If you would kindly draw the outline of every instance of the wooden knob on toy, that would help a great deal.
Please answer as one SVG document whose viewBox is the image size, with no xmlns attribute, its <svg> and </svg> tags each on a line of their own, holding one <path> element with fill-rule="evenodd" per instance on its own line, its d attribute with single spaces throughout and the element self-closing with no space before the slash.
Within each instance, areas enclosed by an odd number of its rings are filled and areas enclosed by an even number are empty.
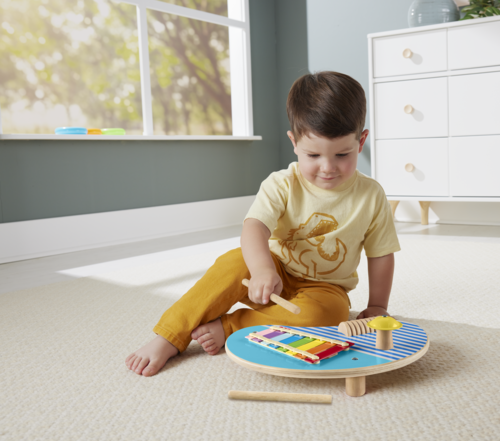
<svg viewBox="0 0 500 441">
<path fill-rule="evenodd" d="M 414 109 L 411 105 L 406 105 L 404 108 L 404 112 L 407 114 L 409 114 L 413 113 Z"/>
<path fill-rule="evenodd" d="M 325 404 L 332 404 L 332 395 L 314 394 L 283 393 L 250 391 L 228 391 L 228 398 L 232 399 L 241 400 L 275 401 L 294 402 L 318 403 Z"/>
<path fill-rule="evenodd" d="M 408 48 L 403 51 L 403 57 L 408 59 L 412 57 L 413 53 L 409 48 Z"/>
<path fill-rule="evenodd" d="M 412 172 L 413 172 L 415 168 L 413 164 L 409 163 L 405 165 L 405 169 L 406 171 L 411 173 Z"/>
<path fill-rule="evenodd" d="M 270 297 L 270 300 L 289 311 L 295 314 L 299 314 L 301 310 L 298 306 L 288 301 L 273 293 Z M 242 284 L 247 287 L 249 286 L 249 280 L 247 279 L 242 279 Z"/>
</svg>

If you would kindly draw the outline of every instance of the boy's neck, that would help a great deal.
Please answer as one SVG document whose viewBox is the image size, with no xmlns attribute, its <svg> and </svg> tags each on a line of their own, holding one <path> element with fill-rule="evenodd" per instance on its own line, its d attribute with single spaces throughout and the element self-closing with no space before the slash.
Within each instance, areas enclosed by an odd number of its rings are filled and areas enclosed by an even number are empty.
<svg viewBox="0 0 500 441">
<path fill-rule="evenodd" d="M 351 175 L 348 179 L 338 186 L 331 189 L 324 189 L 315 185 L 304 177 L 299 168 L 297 162 L 297 169 L 300 176 L 303 181 L 313 190 L 319 192 L 323 192 L 327 193 L 332 194 L 344 191 L 347 189 L 355 182 L 358 175 L 358 170 L 356 169 L 352 176 Z"/>
</svg>

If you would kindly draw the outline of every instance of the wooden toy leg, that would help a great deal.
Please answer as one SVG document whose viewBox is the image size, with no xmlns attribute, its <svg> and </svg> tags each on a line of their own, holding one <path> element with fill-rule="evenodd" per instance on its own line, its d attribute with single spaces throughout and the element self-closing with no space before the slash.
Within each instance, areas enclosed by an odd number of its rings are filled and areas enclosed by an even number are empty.
<svg viewBox="0 0 500 441">
<path fill-rule="evenodd" d="M 389 201 L 392 211 L 393 219 L 395 216 L 395 212 L 398 205 L 400 201 L 392 200 Z"/>
<path fill-rule="evenodd" d="M 364 395 L 366 390 L 366 377 L 362 376 L 363 377 L 352 377 L 346 378 L 346 394 L 352 397 L 359 397 Z"/>
<path fill-rule="evenodd" d="M 424 225 L 428 225 L 428 217 L 430 202 L 426 201 L 419 201 L 419 203 L 421 207 L 421 224 Z"/>
</svg>

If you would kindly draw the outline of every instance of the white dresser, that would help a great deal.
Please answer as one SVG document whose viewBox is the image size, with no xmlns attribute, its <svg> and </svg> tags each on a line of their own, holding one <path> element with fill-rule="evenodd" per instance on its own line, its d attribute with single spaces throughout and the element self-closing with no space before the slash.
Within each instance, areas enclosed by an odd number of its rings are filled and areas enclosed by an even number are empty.
<svg viewBox="0 0 500 441">
<path fill-rule="evenodd" d="M 401 200 L 418 200 L 422 208 L 422 223 L 427 225 L 429 204 L 433 201 L 461 201 L 500 202 L 500 17 L 487 18 L 407 29 L 368 35 L 369 50 L 370 120 L 372 145 L 371 152 L 372 177 L 382 184 L 394 211 Z"/>
</svg>

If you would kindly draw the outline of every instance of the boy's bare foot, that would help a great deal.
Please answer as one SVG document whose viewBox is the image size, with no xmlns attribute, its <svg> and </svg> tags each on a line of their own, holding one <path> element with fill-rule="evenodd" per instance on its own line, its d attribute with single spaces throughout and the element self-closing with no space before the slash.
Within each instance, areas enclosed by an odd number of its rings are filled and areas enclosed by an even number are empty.
<svg viewBox="0 0 500 441">
<path fill-rule="evenodd" d="M 191 337 L 198 342 L 209 355 L 216 355 L 224 345 L 225 341 L 225 335 L 221 320 L 217 318 L 217 320 L 199 326 L 192 332 Z"/>
<path fill-rule="evenodd" d="M 132 371 L 139 375 L 148 376 L 153 376 L 165 365 L 168 359 L 178 354 L 178 349 L 163 337 L 158 334 L 153 340 L 138 350 L 131 354 L 126 359 L 126 366 Z"/>
</svg>

